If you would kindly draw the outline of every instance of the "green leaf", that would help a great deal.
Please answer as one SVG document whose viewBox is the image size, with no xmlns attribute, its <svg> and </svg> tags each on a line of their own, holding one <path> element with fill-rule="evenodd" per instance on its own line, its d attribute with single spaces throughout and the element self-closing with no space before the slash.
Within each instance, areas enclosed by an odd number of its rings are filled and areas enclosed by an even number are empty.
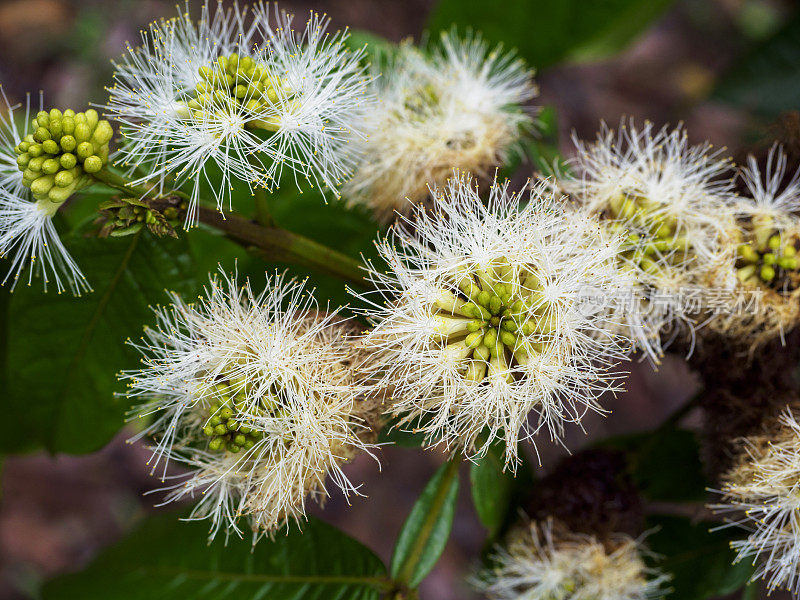
<svg viewBox="0 0 800 600">
<path fill-rule="evenodd" d="M 594 60 L 614 54 L 625 47 L 672 4 L 672 0 L 597 0 L 590 2 L 583 0 L 505 0 L 500 10 L 496 4 L 482 0 L 440 0 L 431 13 L 428 27 L 434 32 L 450 29 L 454 24 L 462 32 L 469 28 L 482 32 L 488 40 L 515 49 L 534 67 L 545 68 L 563 60 Z"/>
<path fill-rule="evenodd" d="M 627 451 L 632 478 L 644 498 L 654 501 L 667 501 L 676 502 L 705 500 L 707 484 L 699 454 L 699 447 L 695 434 L 686 430 L 672 428 L 664 430 L 621 436 L 605 440 L 599 445 Z"/>
<path fill-rule="evenodd" d="M 717 524 L 708 522 L 693 523 L 688 519 L 670 516 L 660 516 L 648 520 L 648 526 L 661 528 L 646 539 L 647 546 L 655 553 L 664 557 L 657 562 L 657 566 L 673 576 L 671 586 L 675 591 L 668 597 L 675 600 L 704 600 L 733 594 L 748 581 L 754 571 L 749 561 L 732 565 L 735 554 L 729 547 L 729 541 L 742 533 L 732 529 L 709 532 Z"/>
<path fill-rule="evenodd" d="M 734 63 L 732 68 L 721 80 L 714 95 L 718 99 L 767 118 L 773 118 L 783 111 L 796 110 L 800 107 L 800 13 L 771 38 L 755 47 Z"/>
<path fill-rule="evenodd" d="M 251 550 L 250 540 L 218 540 L 207 546 L 207 523 L 181 523 L 173 513 L 152 519 L 122 542 L 104 553 L 84 571 L 58 577 L 45 585 L 42 596 L 47 600 L 95 599 L 136 600 L 237 599 L 302 600 L 377 600 L 387 585 L 384 565 L 369 549 L 327 524 L 314 518 L 303 524 L 303 532 L 294 529 L 287 535 L 279 532 L 274 541 L 262 540 Z"/>
<path fill-rule="evenodd" d="M 138 365 L 137 353 L 124 343 L 128 337 L 138 337 L 144 325 L 153 321 L 148 304 L 164 301 L 166 288 L 190 295 L 197 290 L 195 268 L 185 240 L 157 239 L 146 232 L 129 237 L 117 239 L 75 238 L 66 240 L 68 249 L 95 290 L 76 299 L 69 294 L 43 293 L 39 285 L 20 285 L 12 296 L 9 310 L 7 379 L 8 393 L 3 406 L 25 426 L 7 428 L 0 440 L 0 451 L 12 452 L 44 446 L 52 452 L 84 453 L 99 449 L 123 426 L 127 403 L 113 394 L 122 390 L 114 375 L 121 369 Z"/>
<path fill-rule="evenodd" d="M 391 576 L 413 588 L 419 584 L 435 565 L 448 540 L 454 517 L 459 481 L 458 476 L 459 460 L 454 459 L 442 466 L 429 481 L 405 522 L 398 538 L 391 561 Z"/>
<path fill-rule="evenodd" d="M 504 471 L 503 445 L 499 444 L 493 444 L 485 456 L 476 462 L 470 464 L 470 477 L 472 497 L 476 512 L 482 524 L 489 530 L 491 537 L 500 529 L 503 524 L 510 505 L 515 483 L 514 476 L 508 471 Z"/>
</svg>

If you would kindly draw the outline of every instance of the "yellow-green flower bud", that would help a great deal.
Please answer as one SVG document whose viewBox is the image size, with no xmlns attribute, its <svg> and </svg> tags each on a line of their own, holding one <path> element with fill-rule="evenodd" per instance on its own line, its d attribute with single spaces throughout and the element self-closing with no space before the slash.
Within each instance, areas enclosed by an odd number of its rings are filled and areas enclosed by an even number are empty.
<svg viewBox="0 0 800 600">
<path fill-rule="evenodd" d="M 103 160 L 98 156 L 94 155 L 87 157 L 83 164 L 83 167 L 86 172 L 92 174 L 100 171 L 103 167 Z"/>
<path fill-rule="evenodd" d="M 84 161 L 88 158 L 94 154 L 94 148 L 90 142 L 85 141 L 78 144 L 76 151 L 77 156 L 79 160 Z"/>
<path fill-rule="evenodd" d="M 50 139 L 50 134 L 48 130 L 43 127 L 39 127 L 34 134 L 34 139 L 40 143 Z"/>
<path fill-rule="evenodd" d="M 59 187 L 66 187 L 73 183 L 74 179 L 75 179 L 73 175 L 70 171 L 60 171 L 55 177 L 55 184 Z"/>
<path fill-rule="evenodd" d="M 798 267 L 798 261 L 796 257 L 788 257 L 784 256 L 778 260 L 778 265 L 782 268 L 788 270 L 796 270 Z"/>
<path fill-rule="evenodd" d="M 96 173 L 103 169 L 107 163 L 109 154 L 109 144 L 113 136 L 113 129 L 108 121 L 101 120 L 97 111 L 92 109 L 79 113 L 69 110 L 53 109 L 49 111 L 40 111 L 32 121 L 34 133 L 27 135 L 14 149 L 18 156 L 17 165 L 23 173 L 23 184 L 30 188 L 38 201 L 49 200 L 57 204 L 63 202 L 75 191 L 92 183 L 94 179 L 84 173 Z"/>
<path fill-rule="evenodd" d="M 53 175 L 42 175 L 34 180 L 31 185 L 30 188 L 34 195 L 42 195 L 46 194 L 53 186 L 55 182 L 55 179 Z"/>
<path fill-rule="evenodd" d="M 63 168 L 67 170 L 71 169 L 75 167 L 77 163 L 77 159 L 75 155 L 68 152 L 60 155 L 60 163 Z"/>
<path fill-rule="evenodd" d="M 48 139 L 50 140 L 45 140 L 42 144 L 42 148 L 45 153 L 50 154 L 55 154 L 59 152 L 59 145 L 52 139 Z"/>
<path fill-rule="evenodd" d="M 53 174 L 57 173 L 60 168 L 60 162 L 55 159 L 46 159 L 42 164 L 42 172 L 46 174 Z"/>
</svg>

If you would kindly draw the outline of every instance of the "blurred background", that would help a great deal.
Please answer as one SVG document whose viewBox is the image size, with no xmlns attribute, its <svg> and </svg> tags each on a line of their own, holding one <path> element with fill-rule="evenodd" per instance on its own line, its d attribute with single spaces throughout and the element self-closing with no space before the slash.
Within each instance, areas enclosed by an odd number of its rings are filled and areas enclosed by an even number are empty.
<svg viewBox="0 0 800 600">
<path fill-rule="evenodd" d="M 619 9 L 619 27 L 633 20 L 635 25 L 608 49 L 584 31 L 569 29 L 570 10 L 594 10 L 607 0 L 555 1 L 538 11 L 539 2 L 533 0 L 526 18 L 509 21 L 502 2 L 495 3 L 496 18 L 476 25 L 490 36 L 511 46 L 515 35 L 526 41 L 520 52 L 537 68 L 541 94 L 534 104 L 557 108 L 557 125 L 552 134 L 564 154 L 570 154 L 569 135 L 593 138 L 601 119 L 615 125 L 623 115 L 662 124 L 684 122 L 693 141 L 710 140 L 715 146 L 726 146 L 735 157 L 776 137 L 789 137 L 794 116 L 783 111 L 800 108 L 800 23 L 793 2 L 773 0 L 653 0 L 645 12 Z M 126 444 L 124 432 L 100 452 L 82 456 L 50 455 L 40 452 L 3 458 L 0 506 L 0 600 L 34 597 L 43 581 L 57 574 L 79 569 L 153 511 L 158 495 L 143 496 L 157 486 L 145 465 L 147 453 L 139 444 Z M 0 0 L 0 81 L 11 102 L 24 99 L 25 92 L 45 91 L 48 105 L 80 108 L 87 100 L 103 103 L 112 70 L 110 61 L 122 53 L 126 41 L 136 44 L 141 29 L 154 19 L 175 14 L 175 0 Z M 427 480 L 443 460 L 441 454 L 413 449 L 386 448 L 382 453 L 380 472 L 374 461 L 362 457 L 349 467 L 352 481 L 363 481 L 364 498 L 353 498 L 350 505 L 335 495 L 324 511 L 313 511 L 359 540 L 388 562 L 397 532 Z M 627 393 L 604 403 L 615 413 L 611 419 L 593 415 L 585 423 L 586 432 L 570 429 L 565 444 L 574 451 L 610 434 L 648 430 L 693 394 L 696 385 L 682 358 L 669 358 L 656 375 L 648 364 L 633 364 Z M 309 8 L 330 14 L 334 25 L 368 31 L 396 42 L 408 37 L 419 40 L 429 26 L 450 18 L 434 0 L 338 0 L 310 2 L 281 1 L 281 6 L 303 16 Z M 441 561 L 421 589 L 423 599 L 466 600 L 476 597 L 463 581 L 480 552 L 485 534 L 473 510 L 467 485 L 462 485 L 453 533 Z M 568 453 L 543 438 L 538 442 L 538 456 L 529 448 L 531 460 L 545 472 Z M 585 36 L 587 41 L 579 52 L 567 51 L 563 36 Z M 537 37 L 544 30 L 555 30 L 555 39 Z M 509 2 L 518 8 L 525 2 Z"/>
</svg>

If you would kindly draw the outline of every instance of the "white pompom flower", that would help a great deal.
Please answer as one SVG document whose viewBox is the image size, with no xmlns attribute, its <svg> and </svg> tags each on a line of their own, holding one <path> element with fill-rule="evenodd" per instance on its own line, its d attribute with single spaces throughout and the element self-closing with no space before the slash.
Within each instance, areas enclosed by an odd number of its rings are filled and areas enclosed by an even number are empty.
<svg viewBox="0 0 800 600">
<path fill-rule="evenodd" d="M 346 47 L 347 32 L 328 34 L 329 19 L 312 12 L 302 28 L 295 28 L 293 16 L 260 1 L 251 8 L 210 8 L 207 1 L 197 23 L 185 12 L 173 19 L 152 23 L 139 48 L 130 48 L 117 65 L 106 111 L 121 123 L 124 140 L 121 150 L 121 161 L 137 184 L 147 184 L 162 191 L 168 186 L 194 183 L 186 224 L 194 224 L 201 182 L 210 186 L 220 210 L 231 207 L 231 193 L 234 181 L 243 181 L 250 189 L 278 187 L 284 168 L 291 170 L 295 185 L 334 190 L 347 178 L 356 160 L 354 139 L 360 135 L 364 112 L 369 105 L 368 76 L 360 62 L 365 50 L 351 51 Z M 219 182 L 210 173 L 219 170 Z"/>
<path fill-rule="evenodd" d="M 748 157 L 748 163 L 739 173 L 749 192 L 747 196 L 734 198 L 731 203 L 736 219 L 730 235 L 726 240 L 725 251 L 730 259 L 719 268 L 716 280 L 733 280 L 740 305 L 756 304 L 746 310 L 732 310 L 721 312 L 710 323 L 711 328 L 742 345 L 748 346 L 751 354 L 761 345 L 785 333 L 800 323 L 800 197 L 800 170 L 787 177 L 787 157 L 777 144 L 769 152 L 763 172 L 754 156 Z"/>
<path fill-rule="evenodd" d="M 65 247 L 56 230 L 53 217 L 64 202 L 54 202 L 45 197 L 37 199 L 25 184 L 23 170 L 19 162 L 19 146 L 28 135 L 31 122 L 30 97 L 28 97 L 24 111 L 24 127 L 20 128 L 17 123 L 22 105 L 11 105 L 0 86 L 0 95 L 2 103 L 0 107 L 0 257 L 10 261 L 3 285 L 10 281 L 12 291 L 22 278 L 30 286 L 36 278 L 41 278 L 44 290 L 54 284 L 58 294 L 69 288 L 75 296 L 91 289 L 85 277 Z M 40 95 L 39 110 L 43 104 Z"/>
<path fill-rule="evenodd" d="M 762 435 L 745 438 L 743 451 L 739 461 L 725 476 L 722 492 L 724 503 L 711 506 L 719 513 L 733 514 L 730 523 L 748 532 L 747 538 L 734 540 L 730 545 L 737 553 L 736 561 L 747 559 L 757 565 L 753 580 L 763 579 L 771 590 L 779 588 L 790 589 L 796 596 L 800 591 L 800 423 L 792 410 L 787 408 L 775 425 Z"/>
<path fill-rule="evenodd" d="M 637 300 L 631 303 L 625 316 L 638 346 L 654 363 L 658 363 L 668 336 L 683 328 L 692 336 L 700 299 L 686 303 L 686 295 L 699 295 L 707 283 L 707 277 L 730 259 L 722 246 L 733 225 L 733 214 L 728 206 L 732 193 L 731 163 L 708 143 L 692 146 L 683 127 L 655 129 L 649 121 L 641 128 L 623 121 L 616 132 L 603 124 L 595 142 L 585 143 L 573 137 L 578 153 L 571 162 L 571 172 L 560 177 L 557 184 L 610 231 L 624 233 L 626 242 L 619 266 L 629 275 Z"/>
<path fill-rule="evenodd" d="M 390 412 L 400 417 L 400 424 L 424 433 L 430 446 L 441 443 L 470 455 L 482 454 L 495 438 L 506 441 L 506 462 L 516 465 L 519 439 L 529 439 L 543 426 L 555 439 L 561 436 L 565 422 L 578 422 L 588 410 L 600 411 L 599 395 L 618 389 L 619 374 L 611 368 L 626 352 L 627 340 L 613 333 L 605 315 L 617 290 L 618 271 L 614 262 L 619 240 L 598 241 L 596 226 L 586 219 L 577 218 L 539 185 L 528 194 L 510 192 L 507 184 L 493 184 L 485 205 L 470 175 L 456 174 L 443 189 L 431 189 L 437 208 L 433 214 L 418 206 L 410 217 L 397 222 L 377 248 L 390 269 L 385 273 L 372 267 L 370 274 L 384 305 L 365 293 L 361 298 L 372 305 L 365 312 L 374 327 L 361 342 L 372 355 L 365 367 L 378 386 L 390 391 Z M 479 442 L 481 432 L 488 434 Z"/>
<path fill-rule="evenodd" d="M 345 196 L 351 204 L 367 205 L 379 221 L 389 222 L 396 212 L 407 213 L 413 205 L 427 199 L 429 185 L 443 185 L 455 167 L 485 177 L 497 166 L 507 161 L 525 132 L 533 128 L 532 113 L 522 105 L 537 94 L 532 71 L 512 52 L 504 52 L 501 47 L 492 48 L 478 35 L 470 34 L 462 38 L 453 33 L 442 33 L 440 44 L 432 47 L 429 54 L 407 43 L 400 46 L 397 56 L 382 68 L 373 85 L 378 102 L 370 115 L 367 138 L 362 144 L 364 158 L 355 175 L 345 187 Z"/>
<path fill-rule="evenodd" d="M 665 597 L 669 590 L 664 586 L 670 578 L 658 570 L 647 566 L 644 560 L 646 553 L 639 542 L 621 533 L 604 544 L 593 536 L 573 533 L 550 521 L 540 523 L 533 522 L 512 532 L 506 545 L 498 547 L 493 557 L 494 568 L 483 573 L 475 583 L 491 600 L 652 600 Z"/>
<path fill-rule="evenodd" d="M 155 443 L 149 465 L 161 469 L 162 477 L 178 480 L 168 488 L 167 502 L 199 497 L 190 519 L 209 519 L 213 538 L 220 530 L 242 536 L 242 520 L 251 528 L 254 541 L 304 517 L 307 499 L 323 503 L 328 494 L 327 477 L 346 495 L 358 492 L 342 470 L 342 465 L 360 452 L 372 453 L 374 403 L 367 400 L 354 372 L 355 352 L 348 336 L 350 325 L 335 313 L 322 313 L 302 283 L 279 276 L 267 278 L 265 291 L 254 295 L 248 282 L 240 287 L 235 276 L 212 279 L 205 296 L 190 304 L 173 294 L 171 306 L 156 308 L 157 328 L 147 329 L 142 342 L 132 344 L 143 354 L 143 368 L 120 374 L 129 384 L 128 398 L 143 401 L 133 415 L 153 420 L 140 435 L 149 435 Z M 168 478 L 166 469 L 171 459 L 188 467 L 189 473 Z"/>
</svg>

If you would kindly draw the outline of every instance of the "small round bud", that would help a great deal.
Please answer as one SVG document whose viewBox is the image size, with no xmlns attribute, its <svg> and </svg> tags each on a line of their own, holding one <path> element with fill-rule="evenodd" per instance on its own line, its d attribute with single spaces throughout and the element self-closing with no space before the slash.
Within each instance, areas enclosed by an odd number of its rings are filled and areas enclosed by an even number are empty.
<svg viewBox="0 0 800 600">
<path fill-rule="evenodd" d="M 94 129 L 97 125 L 99 121 L 99 116 L 96 110 L 90 109 L 85 112 L 86 123 L 90 129 Z"/>
<path fill-rule="evenodd" d="M 72 111 L 65 111 L 64 116 L 62 119 L 62 131 L 64 135 L 73 135 L 75 128 L 74 113 L 70 116 L 67 115 L 67 113 Z"/>
<path fill-rule="evenodd" d="M 93 155 L 94 149 L 91 143 L 84 141 L 77 145 L 76 152 L 77 155 L 80 160 L 84 161 L 88 158 Z"/>
<path fill-rule="evenodd" d="M 98 123 L 92 136 L 92 142 L 93 142 L 102 146 L 108 144 L 113 137 L 113 129 L 107 120 L 103 120 Z"/>
<path fill-rule="evenodd" d="M 84 170 L 88 173 L 92 174 L 100 171 L 103 167 L 103 163 L 101 159 L 97 155 L 92 155 L 85 159 L 83 166 Z"/>
<path fill-rule="evenodd" d="M 43 195 L 47 193 L 54 185 L 54 175 L 42 175 L 32 182 L 30 188 L 33 193 L 37 195 Z"/>
<path fill-rule="evenodd" d="M 84 142 L 88 142 L 90 138 L 92 131 L 86 123 L 80 123 L 76 124 L 73 136 L 79 144 Z"/>
<path fill-rule="evenodd" d="M 75 179 L 73 175 L 70 171 L 61 171 L 56 174 L 55 179 L 55 184 L 59 187 L 66 187 L 72 184 Z"/>
<path fill-rule="evenodd" d="M 42 167 L 42 172 L 46 174 L 54 174 L 59 171 L 60 167 L 60 162 L 55 159 L 48 159 L 43 162 Z"/>
<path fill-rule="evenodd" d="M 43 149 L 41 144 L 33 144 L 29 147 L 28 154 L 33 158 L 38 157 L 43 154 Z"/>
<path fill-rule="evenodd" d="M 763 266 L 760 271 L 760 278 L 766 282 L 772 281 L 775 276 L 775 271 L 773 267 L 769 266 Z"/>
<path fill-rule="evenodd" d="M 783 257 L 779 259 L 778 264 L 780 267 L 786 270 L 796 270 L 798 267 L 798 259 L 795 257 Z"/>
<path fill-rule="evenodd" d="M 81 180 L 77 179 L 71 184 L 64 187 L 53 186 L 49 191 L 47 195 L 48 199 L 54 203 L 59 204 L 59 205 L 66 201 L 75 191 L 80 181 Z"/>
<path fill-rule="evenodd" d="M 39 172 L 42 170 L 42 166 L 44 162 L 48 158 L 45 156 L 38 156 L 30 160 L 28 165 L 28 169 L 32 171 Z"/>
<path fill-rule="evenodd" d="M 71 169 L 75 167 L 77 163 L 77 159 L 75 155 L 70 153 L 65 153 L 60 156 L 59 161 L 62 167 L 67 170 Z"/>
<path fill-rule="evenodd" d="M 42 143 L 42 147 L 45 153 L 50 154 L 57 154 L 59 151 L 59 146 L 54 140 L 50 139 L 46 140 Z"/>
<path fill-rule="evenodd" d="M 71 135 L 65 135 L 61 137 L 60 143 L 61 149 L 65 152 L 70 152 L 74 151 L 77 145 L 76 139 Z"/>
<path fill-rule="evenodd" d="M 34 134 L 34 139 L 39 142 L 43 142 L 51 138 L 49 131 L 43 127 L 39 127 Z"/>
</svg>

